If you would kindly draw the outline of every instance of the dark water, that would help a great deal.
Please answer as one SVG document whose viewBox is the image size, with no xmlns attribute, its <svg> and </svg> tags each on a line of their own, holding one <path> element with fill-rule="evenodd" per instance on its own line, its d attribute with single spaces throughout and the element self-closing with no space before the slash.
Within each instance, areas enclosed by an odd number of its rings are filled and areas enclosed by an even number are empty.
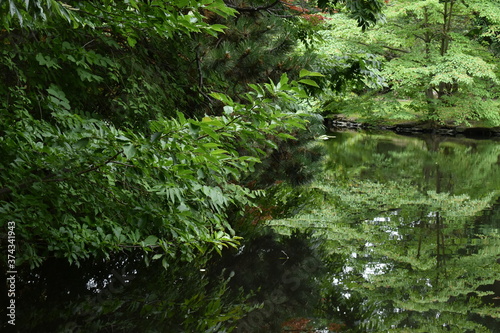
<svg viewBox="0 0 500 333">
<path fill-rule="evenodd" d="M 323 153 L 313 163 L 300 165 L 292 160 L 293 170 L 315 175 L 312 181 L 299 187 L 290 185 L 276 174 L 276 181 L 262 202 L 260 216 L 248 216 L 247 240 L 241 248 L 222 257 L 205 258 L 188 264 L 174 261 L 167 271 L 154 262 L 146 268 L 141 252 L 121 254 L 109 261 L 90 261 L 78 268 L 53 259 L 36 271 L 21 275 L 17 331 L 24 332 L 387 332 L 500 332 L 500 154 L 500 141 L 476 140 L 434 136 L 408 137 L 387 133 L 333 132 L 334 139 L 315 142 L 289 155 L 299 158 L 311 151 Z"/>
</svg>

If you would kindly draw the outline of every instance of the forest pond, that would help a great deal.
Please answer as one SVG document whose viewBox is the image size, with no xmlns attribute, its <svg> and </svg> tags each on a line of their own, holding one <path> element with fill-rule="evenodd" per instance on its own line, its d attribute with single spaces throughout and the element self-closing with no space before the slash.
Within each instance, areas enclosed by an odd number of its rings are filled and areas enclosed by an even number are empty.
<svg viewBox="0 0 500 333">
<path fill-rule="evenodd" d="M 500 332 L 500 296 L 500 267 L 500 140 L 478 140 L 430 135 L 418 137 L 401 136 L 390 133 L 339 132 L 331 134 L 336 137 L 325 142 L 326 154 L 322 162 L 323 171 L 309 186 L 323 196 L 322 205 L 291 218 L 269 222 L 279 233 L 288 233 L 291 227 L 313 230 L 315 236 L 323 239 L 323 262 L 328 262 L 327 276 L 323 278 L 321 313 L 342 319 L 339 323 L 346 328 L 363 332 L 433 332 L 438 331 L 469 332 Z"/>
<path fill-rule="evenodd" d="M 146 332 L 225 332 L 221 322 L 230 322 L 236 332 L 500 332 L 500 199 L 500 141 L 491 139 L 478 140 L 430 135 L 417 137 L 401 136 L 387 132 L 346 132 L 329 133 L 333 138 L 315 141 L 301 151 L 319 148 L 321 158 L 316 158 L 313 179 L 290 192 L 290 187 L 276 181 L 275 205 L 296 206 L 292 213 L 259 220 L 259 226 L 267 225 L 272 232 L 263 233 L 241 248 L 214 261 L 175 266 L 166 271 L 154 264 L 145 269 L 141 254 L 118 256 L 113 263 L 88 263 L 77 269 L 64 268 L 60 262 L 49 263 L 25 279 L 19 317 L 27 318 L 23 332 L 100 332 L 126 332 L 139 326 Z"/>
</svg>

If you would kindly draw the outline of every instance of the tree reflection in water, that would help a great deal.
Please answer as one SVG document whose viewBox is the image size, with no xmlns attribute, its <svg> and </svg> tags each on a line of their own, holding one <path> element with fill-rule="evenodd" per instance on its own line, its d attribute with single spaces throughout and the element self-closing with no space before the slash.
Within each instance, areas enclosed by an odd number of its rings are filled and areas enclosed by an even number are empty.
<svg viewBox="0 0 500 333">
<path fill-rule="evenodd" d="M 289 219 L 269 222 L 278 232 L 287 233 L 290 228 L 311 228 L 326 239 L 324 246 L 331 256 L 345 258 L 343 270 L 332 278 L 331 285 L 323 290 L 329 303 L 327 307 L 331 316 L 341 316 L 350 331 L 370 332 L 427 332 L 441 329 L 458 332 L 493 332 L 499 327 L 500 307 L 489 304 L 500 296 L 492 292 L 495 281 L 500 275 L 500 267 L 497 263 L 500 253 L 498 206 L 500 191 L 500 145 L 498 141 L 461 139 L 431 136 L 420 138 L 403 137 L 392 134 L 370 134 L 355 132 L 333 133 L 337 138 L 325 144 L 328 152 L 324 161 L 325 170 L 310 187 L 323 193 L 323 198 L 315 208 Z"/>
</svg>

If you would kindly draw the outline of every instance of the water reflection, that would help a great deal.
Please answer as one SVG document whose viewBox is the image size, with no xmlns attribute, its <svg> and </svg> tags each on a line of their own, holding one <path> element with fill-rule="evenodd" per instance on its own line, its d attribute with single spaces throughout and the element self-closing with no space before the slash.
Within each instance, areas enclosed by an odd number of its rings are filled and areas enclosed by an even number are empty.
<svg viewBox="0 0 500 333">
<path fill-rule="evenodd" d="M 83 262 L 80 267 L 70 266 L 65 260 L 51 259 L 38 269 L 19 275 L 21 288 L 17 298 L 18 320 L 12 332 L 192 332 L 229 332 L 246 313 L 254 309 L 253 305 L 245 304 L 247 297 L 238 290 L 229 293 L 227 278 L 219 271 L 215 271 L 211 274 L 205 269 L 208 261 L 202 260 L 189 264 L 172 260 L 170 268 L 166 271 L 160 262 L 152 262 L 148 267 L 144 263 L 144 253 L 140 251 L 120 253 L 108 260 L 90 260 Z M 2 330 L 11 328 L 6 326 Z"/>
<path fill-rule="evenodd" d="M 343 270 L 335 276 L 330 288 L 323 289 L 326 298 L 331 302 L 330 315 L 342 317 L 351 331 L 372 332 L 435 331 L 439 328 L 457 332 L 494 332 L 500 325 L 500 308 L 489 304 L 498 301 L 499 294 L 491 294 L 500 275 L 500 266 L 496 263 L 500 255 L 500 222 L 497 201 L 500 194 L 500 142 L 485 140 L 481 141 L 433 136 L 415 138 L 399 136 L 390 133 L 372 134 L 353 132 L 333 133 L 337 137 L 325 144 L 328 152 L 324 162 L 325 170 L 311 187 L 323 192 L 323 199 L 315 209 L 290 219 L 270 222 L 276 230 L 286 233 L 289 227 L 311 228 L 326 239 L 325 246 L 332 256 L 344 258 Z M 342 303 L 349 303 L 352 307 L 342 308 Z"/>
<path fill-rule="evenodd" d="M 145 267 L 143 253 L 124 253 L 104 262 L 88 261 L 78 268 L 54 259 L 39 269 L 22 276 L 19 303 L 20 332 L 233 332 L 241 333 L 330 332 L 498 332 L 500 313 L 500 249 L 500 145 L 498 141 L 461 139 L 430 136 L 416 138 L 384 133 L 334 132 L 335 139 L 315 144 L 314 158 L 308 158 L 307 163 L 317 162 L 321 146 L 325 152 L 318 168 L 308 167 L 307 180 L 314 169 L 316 173 L 313 183 L 299 182 L 303 187 L 291 187 L 279 172 L 270 173 L 273 185 L 267 189 L 259 210 L 245 212 L 246 220 L 235 223 L 239 231 L 250 227 L 243 247 L 220 258 L 202 257 L 189 264 L 172 260 L 167 271 L 157 262 Z M 276 233 L 257 232 L 269 224 Z"/>
</svg>

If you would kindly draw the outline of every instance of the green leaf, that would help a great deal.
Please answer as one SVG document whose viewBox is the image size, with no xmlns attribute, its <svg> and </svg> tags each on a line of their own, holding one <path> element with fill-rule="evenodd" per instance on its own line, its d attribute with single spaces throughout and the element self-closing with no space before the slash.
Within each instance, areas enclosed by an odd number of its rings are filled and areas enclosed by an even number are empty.
<svg viewBox="0 0 500 333">
<path fill-rule="evenodd" d="M 278 137 L 285 139 L 288 139 L 297 140 L 297 138 L 289 134 L 285 133 L 280 133 L 279 132 Z"/>
<path fill-rule="evenodd" d="M 311 86 L 318 87 L 319 89 L 319 85 L 314 81 L 310 79 L 302 79 L 297 82 L 301 83 Z"/>
<path fill-rule="evenodd" d="M 79 140 L 74 144 L 74 146 L 76 149 L 80 149 L 84 148 L 88 145 L 89 141 L 89 138 L 83 138 Z"/>
<path fill-rule="evenodd" d="M 211 149 L 212 148 L 217 148 L 221 145 L 220 144 L 212 142 L 208 142 L 210 143 L 205 143 L 204 142 L 203 147 Z"/>
<path fill-rule="evenodd" d="M 301 78 L 307 76 L 313 76 L 320 77 L 324 77 L 324 75 L 320 73 L 316 72 L 309 71 L 305 69 L 302 69 L 299 74 L 300 79 Z"/>
<path fill-rule="evenodd" d="M 214 140 L 217 141 L 221 140 L 220 139 L 220 136 L 214 131 L 211 129 L 207 127 L 203 127 L 203 131 Z"/>
<path fill-rule="evenodd" d="M 158 237 L 154 236 L 155 235 L 150 235 L 142 242 L 144 246 L 149 246 L 156 245 L 158 240 Z"/>
<path fill-rule="evenodd" d="M 224 104 L 229 105 L 233 105 L 234 103 L 232 99 L 228 96 L 224 94 L 218 93 L 210 93 L 209 95 L 214 98 L 223 102 Z"/>
<path fill-rule="evenodd" d="M 221 0 L 214 0 L 216 1 L 211 1 L 206 5 L 206 9 L 215 13 L 223 17 L 234 16 L 235 16 L 237 12 L 238 11 L 228 6 Z"/>
<path fill-rule="evenodd" d="M 137 44 L 137 40 L 134 38 L 130 36 L 127 36 L 127 43 L 132 47 L 133 47 Z"/>
<path fill-rule="evenodd" d="M 124 154 L 126 155 L 127 159 L 131 159 L 135 156 L 137 151 L 134 145 L 132 144 L 130 144 L 123 147 Z"/>
<path fill-rule="evenodd" d="M 40 53 L 38 53 L 35 57 L 38 62 L 41 66 L 45 66 L 49 68 L 52 68 L 57 69 L 61 68 L 57 62 L 57 60 L 49 56 L 45 56 Z"/>
<path fill-rule="evenodd" d="M 59 99 L 65 99 L 66 97 L 63 91 L 57 85 L 53 84 L 51 84 L 49 88 L 46 91 L 51 95 Z"/>
<path fill-rule="evenodd" d="M 212 24 L 211 26 L 210 24 L 210 29 L 214 30 L 218 32 L 224 32 L 224 29 L 228 28 L 227 27 L 223 25 L 219 24 Z"/>
<path fill-rule="evenodd" d="M 211 155 L 216 155 L 227 154 L 228 152 L 227 150 L 221 149 L 216 149 L 210 152 Z"/>
<path fill-rule="evenodd" d="M 120 135 L 115 138 L 120 141 L 129 142 L 130 140 L 131 139 L 123 135 Z"/>
</svg>

